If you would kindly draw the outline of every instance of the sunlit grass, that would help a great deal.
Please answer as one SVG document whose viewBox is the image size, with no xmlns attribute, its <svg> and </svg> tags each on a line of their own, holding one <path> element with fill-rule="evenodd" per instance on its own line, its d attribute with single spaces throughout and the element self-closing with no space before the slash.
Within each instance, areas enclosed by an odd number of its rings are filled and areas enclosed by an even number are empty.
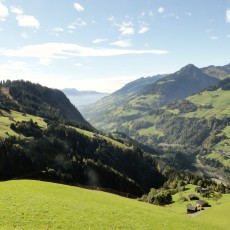
<svg viewBox="0 0 230 230">
<path fill-rule="evenodd" d="M 221 89 L 214 91 L 205 91 L 199 94 L 197 94 L 188 98 L 188 100 L 198 106 L 210 106 L 213 108 L 199 108 L 197 111 L 185 114 L 186 117 L 204 117 L 208 118 L 209 117 L 214 116 L 218 118 L 222 118 L 228 116 L 230 116 L 230 95 L 229 90 L 219 90 Z"/>
<path fill-rule="evenodd" d="M 24 121 L 28 121 L 33 120 L 33 122 L 37 122 L 37 123 L 41 128 L 45 128 L 47 125 L 42 118 L 35 116 L 27 114 L 25 114 L 15 111 L 7 112 L 3 110 L 0 110 L 0 136 L 1 138 L 5 138 L 9 136 L 21 136 L 15 132 L 10 128 L 10 124 L 13 123 Z"/>
<path fill-rule="evenodd" d="M 1 209 L 0 216 L 0 229 L 84 229 L 154 229 L 161 230 L 170 229 L 174 230 L 183 229 L 198 230 L 201 225 L 203 230 L 211 230 L 218 229 L 227 230 L 229 226 L 228 211 L 230 207 L 230 195 L 223 198 L 220 205 L 217 205 L 204 212 L 200 216 L 191 219 L 185 213 L 185 204 L 181 204 L 183 211 L 178 211 L 174 208 L 169 206 L 161 207 L 103 192 L 89 190 L 57 184 L 44 182 L 25 180 L 16 181 L 0 182 L 0 189 L 1 193 L 0 200 L 0 205 Z"/>
<path fill-rule="evenodd" d="M 100 134 L 96 134 L 92 132 L 84 130 L 83 130 L 79 128 L 71 127 L 73 128 L 78 132 L 82 134 L 91 138 L 100 138 L 105 140 L 113 144 L 113 145 L 123 149 L 127 149 L 130 147 L 120 142 L 106 136 Z"/>
</svg>

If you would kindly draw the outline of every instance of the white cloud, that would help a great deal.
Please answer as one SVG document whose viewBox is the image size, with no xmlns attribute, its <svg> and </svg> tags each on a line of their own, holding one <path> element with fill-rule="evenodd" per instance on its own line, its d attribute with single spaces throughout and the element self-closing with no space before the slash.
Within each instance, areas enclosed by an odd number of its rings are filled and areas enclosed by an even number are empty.
<svg viewBox="0 0 230 230">
<path fill-rule="evenodd" d="M 81 67 L 82 65 L 82 63 L 75 63 L 74 66 Z"/>
<path fill-rule="evenodd" d="M 211 36 L 210 39 L 214 40 L 218 40 L 220 38 L 217 36 Z"/>
<path fill-rule="evenodd" d="M 23 15 L 19 14 L 21 15 L 17 15 L 16 20 L 18 21 L 18 25 L 22 27 L 33 27 L 38 28 L 40 27 L 40 23 L 39 22 L 34 16 L 27 15 Z"/>
<path fill-rule="evenodd" d="M 226 36 L 228 37 L 226 38 L 230 38 L 230 34 Z"/>
<path fill-rule="evenodd" d="M 83 27 L 87 26 L 87 23 L 83 20 L 80 18 L 77 19 L 77 20 L 73 22 L 68 26 L 68 30 L 70 30 L 67 32 L 72 32 L 78 28 L 76 27 Z"/>
<path fill-rule="evenodd" d="M 107 19 L 110 21 L 114 22 L 115 21 L 115 17 L 114 16 L 111 16 Z"/>
<path fill-rule="evenodd" d="M 122 24 L 118 26 L 120 27 L 119 30 L 121 33 L 121 35 L 125 35 L 123 36 L 129 35 L 133 35 L 135 32 L 131 21 L 127 22 L 122 22 Z"/>
<path fill-rule="evenodd" d="M 19 72 L 17 71 L 24 72 L 29 71 L 30 69 L 26 63 L 24 62 L 18 61 L 14 61 L 16 62 L 9 62 L 5 64 L 0 64 L 0 72 L 1 76 L 11 75 L 11 72 L 16 72 L 14 71 Z"/>
<path fill-rule="evenodd" d="M 39 60 L 39 64 L 46 66 L 50 64 L 52 61 L 52 59 L 50 58 L 40 58 Z"/>
<path fill-rule="evenodd" d="M 162 13 L 166 10 L 162 7 L 159 7 L 158 10 L 159 13 Z"/>
<path fill-rule="evenodd" d="M 144 13 L 143 11 L 140 16 L 143 17 L 146 15 L 145 11 Z"/>
<path fill-rule="evenodd" d="M 212 32 L 214 30 L 210 28 L 211 29 L 206 29 L 205 32 L 208 33 Z"/>
<path fill-rule="evenodd" d="M 17 7 L 13 6 L 11 8 L 11 12 L 17 14 L 23 14 L 23 10 Z"/>
<path fill-rule="evenodd" d="M 26 46 L 16 50 L 10 49 L 0 49 L 1 56 L 2 55 L 13 57 L 36 58 L 40 59 L 40 64 L 42 59 L 44 60 L 53 59 L 65 59 L 73 57 L 106 57 L 119 55 L 138 54 L 165 54 L 169 51 L 161 50 L 143 50 L 121 49 L 99 48 L 94 48 L 81 46 L 76 44 L 66 43 L 45 43 L 43 44 Z M 126 45 L 124 41 L 122 45 Z M 120 47 L 122 43 L 120 40 Z M 118 41 L 116 45 L 119 45 Z M 129 43 L 127 42 L 126 46 Z"/>
<path fill-rule="evenodd" d="M 93 40 L 93 43 L 96 44 L 104 42 L 108 40 L 109 39 L 101 39 L 100 38 Z"/>
<path fill-rule="evenodd" d="M 5 19 L 9 14 L 8 8 L 4 5 L 2 5 L 4 4 L 0 2 L 0 20 L 2 21 L 6 20 Z"/>
<path fill-rule="evenodd" d="M 60 36 L 60 33 L 64 32 L 64 29 L 60 27 L 56 27 L 51 31 L 51 35 L 52 34 L 56 36 Z"/>
<path fill-rule="evenodd" d="M 79 3 L 74 3 L 74 7 L 77 11 L 81 12 L 85 10 L 84 9 Z"/>
<path fill-rule="evenodd" d="M 143 28 L 142 26 L 138 32 L 140 34 L 147 33 L 145 32 L 149 31 L 149 27 L 144 26 Z"/>
<path fill-rule="evenodd" d="M 63 32 L 65 30 L 63 28 L 59 27 L 55 27 L 54 30 L 56 32 Z"/>
<path fill-rule="evenodd" d="M 229 8 L 226 12 L 226 22 L 229 23 L 230 23 L 230 10 Z"/>
<path fill-rule="evenodd" d="M 173 17 L 177 19 L 178 21 L 180 18 L 180 17 L 172 13 L 166 15 L 164 15 L 164 18 L 171 17 Z"/>
<path fill-rule="evenodd" d="M 150 10 L 148 13 L 149 17 L 153 17 L 154 15 L 152 11 Z"/>
<path fill-rule="evenodd" d="M 115 42 L 109 44 L 114 45 L 120 47 L 128 47 L 132 46 L 131 42 L 128 38 L 127 40 L 119 40 Z"/>
<path fill-rule="evenodd" d="M 28 39 L 29 37 L 27 33 L 26 32 L 22 32 L 21 35 L 22 38 L 24 39 Z"/>
</svg>

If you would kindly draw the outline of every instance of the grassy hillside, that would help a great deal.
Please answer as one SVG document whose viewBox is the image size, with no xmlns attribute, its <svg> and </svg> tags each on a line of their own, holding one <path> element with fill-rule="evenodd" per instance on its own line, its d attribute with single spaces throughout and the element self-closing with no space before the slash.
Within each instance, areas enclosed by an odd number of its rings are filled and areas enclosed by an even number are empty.
<svg viewBox="0 0 230 230">
<path fill-rule="evenodd" d="M 212 91 L 205 91 L 199 94 L 197 94 L 188 98 L 189 101 L 199 107 L 198 108 L 197 111 L 184 114 L 186 115 L 184 116 L 191 117 L 207 117 L 205 118 L 211 117 L 222 118 L 226 117 L 230 115 L 230 94 L 229 90 L 225 90 L 219 89 L 218 90 Z"/>
<path fill-rule="evenodd" d="M 137 201 L 98 191 L 94 191 L 52 183 L 24 180 L 19 181 L 9 181 L 0 183 L 1 196 L 0 201 L 1 210 L 0 217 L 0 229 L 95 229 L 155 229 L 159 230 L 169 229 L 176 230 L 185 229 L 194 230 L 202 228 L 204 230 L 225 230 L 229 229 L 228 211 L 230 207 L 230 196 L 226 194 L 219 203 L 208 210 L 206 210 L 198 216 L 194 218 L 189 217 L 186 213 L 185 204 L 180 204 L 184 211 L 178 211 L 174 208 L 169 206 L 161 207 Z"/>
<path fill-rule="evenodd" d="M 13 110 L 9 112 L 10 111 L 1 110 L 0 108 L 0 137 L 2 138 L 6 138 L 6 137 L 15 135 L 16 136 L 20 136 L 19 134 L 14 131 L 10 128 L 10 124 L 19 121 L 19 122 L 24 121 L 28 121 L 32 120 L 38 124 L 41 128 L 45 128 L 47 126 L 46 122 L 44 122 L 43 118 L 27 114 L 18 112 Z"/>
<path fill-rule="evenodd" d="M 32 120 L 37 123 L 40 128 L 44 129 L 47 127 L 47 123 L 45 122 L 43 118 L 36 116 L 31 115 L 12 110 L 11 111 L 7 111 L 3 110 L 0 109 L 0 138 L 5 138 L 11 136 L 19 136 L 23 137 L 23 135 L 21 134 L 16 133 L 15 131 L 10 128 L 10 124 L 13 123 Z M 91 138 L 95 135 L 96 138 L 99 138 L 109 142 L 115 146 L 121 148 L 126 149 L 130 148 L 130 147 L 120 142 L 103 135 L 99 134 L 94 134 L 93 132 L 78 128 L 74 127 L 71 128 L 73 128 L 78 132 L 86 136 Z"/>
</svg>

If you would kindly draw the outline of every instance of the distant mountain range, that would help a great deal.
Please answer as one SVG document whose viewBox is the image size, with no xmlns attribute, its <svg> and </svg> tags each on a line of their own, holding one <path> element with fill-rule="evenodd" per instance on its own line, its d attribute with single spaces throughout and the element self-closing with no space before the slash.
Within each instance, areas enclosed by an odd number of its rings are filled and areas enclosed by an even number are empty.
<svg viewBox="0 0 230 230">
<path fill-rule="evenodd" d="M 80 91 L 74 88 L 64 88 L 66 89 L 62 89 L 62 91 L 70 100 L 74 105 L 78 107 L 94 103 L 106 96 L 110 94 L 108 93 L 106 93 L 94 91 Z"/>
</svg>

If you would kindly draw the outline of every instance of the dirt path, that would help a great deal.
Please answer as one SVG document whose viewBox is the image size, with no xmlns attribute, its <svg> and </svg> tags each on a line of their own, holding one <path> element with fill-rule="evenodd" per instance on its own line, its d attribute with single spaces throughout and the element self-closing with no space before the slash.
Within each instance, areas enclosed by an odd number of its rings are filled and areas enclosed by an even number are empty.
<svg viewBox="0 0 230 230">
<path fill-rule="evenodd" d="M 198 216 L 205 211 L 203 210 L 201 210 L 194 213 L 190 214 L 187 215 L 191 218 L 194 218 Z"/>
</svg>

